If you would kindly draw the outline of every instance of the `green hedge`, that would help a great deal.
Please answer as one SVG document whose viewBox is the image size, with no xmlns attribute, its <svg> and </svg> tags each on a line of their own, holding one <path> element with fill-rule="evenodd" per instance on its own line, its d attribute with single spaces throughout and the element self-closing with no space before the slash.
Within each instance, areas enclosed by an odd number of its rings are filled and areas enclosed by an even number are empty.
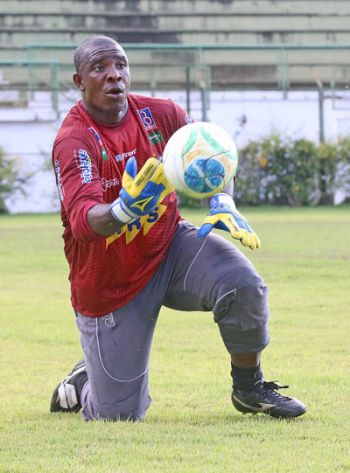
<svg viewBox="0 0 350 473">
<path fill-rule="evenodd" d="M 261 204 L 282 205 L 308 205 L 329 204 L 333 203 L 335 191 L 340 188 L 350 184 L 350 138 L 339 139 L 336 143 L 323 143 L 319 145 L 305 139 L 294 139 L 276 134 L 272 134 L 259 140 L 250 142 L 247 146 L 239 151 L 239 163 L 235 191 L 235 198 L 240 205 L 257 205 Z"/>
<path fill-rule="evenodd" d="M 17 168 L 17 163 L 16 159 L 12 158 L 6 157 L 2 149 L 0 147 L 0 214 L 8 213 L 8 209 L 5 202 L 6 199 L 13 194 L 18 191 L 22 192 L 23 195 L 25 195 L 23 188 L 26 178 L 20 176 L 20 172 Z"/>
</svg>

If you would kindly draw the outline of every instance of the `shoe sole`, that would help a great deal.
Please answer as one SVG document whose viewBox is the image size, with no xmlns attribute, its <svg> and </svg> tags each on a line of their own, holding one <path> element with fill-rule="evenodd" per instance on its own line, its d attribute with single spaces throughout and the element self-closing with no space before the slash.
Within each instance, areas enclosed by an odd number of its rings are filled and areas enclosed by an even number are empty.
<svg viewBox="0 0 350 473">
<path fill-rule="evenodd" d="M 249 413 L 254 415 L 259 414 L 263 414 L 268 415 L 275 418 L 284 419 L 293 418 L 298 417 L 304 414 L 307 410 L 305 406 L 301 404 L 298 411 L 280 413 L 272 411 L 277 407 L 275 406 L 268 408 L 253 408 L 243 403 L 239 400 L 233 396 L 232 398 L 232 402 L 235 408 L 240 412 L 244 414 L 248 414 Z"/>
</svg>

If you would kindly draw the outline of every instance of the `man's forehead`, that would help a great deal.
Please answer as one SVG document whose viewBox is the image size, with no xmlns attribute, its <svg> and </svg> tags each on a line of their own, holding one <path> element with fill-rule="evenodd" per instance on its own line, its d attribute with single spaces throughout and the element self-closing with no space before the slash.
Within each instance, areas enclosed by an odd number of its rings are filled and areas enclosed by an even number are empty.
<svg viewBox="0 0 350 473">
<path fill-rule="evenodd" d="M 98 60 L 111 58 L 126 59 L 126 55 L 124 50 L 119 44 L 115 43 L 116 44 L 106 44 L 98 46 L 94 46 L 88 49 L 85 54 L 85 63 L 87 64 L 92 63 Z"/>
</svg>

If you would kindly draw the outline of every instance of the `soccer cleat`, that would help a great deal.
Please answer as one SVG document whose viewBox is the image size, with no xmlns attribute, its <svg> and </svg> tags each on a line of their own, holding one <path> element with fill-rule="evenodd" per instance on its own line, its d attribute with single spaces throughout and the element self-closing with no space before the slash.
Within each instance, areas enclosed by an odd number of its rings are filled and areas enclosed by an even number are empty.
<svg viewBox="0 0 350 473">
<path fill-rule="evenodd" d="M 253 391 L 246 391 L 240 390 L 234 387 L 232 395 L 232 401 L 235 408 L 242 413 L 263 413 L 276 418 L 291 418 L 299 416 L 305 413 L 307 409 L 305 405 L 296 399 L 281 395 L 276 391 L 282 388 L 287 388 L 290 386 L 283 386 L 273 381 L 269 382 L 260 379 L 255 385 Z"/>
<path fill-rule="evenodd" d="M 51 399 L 50 412 L 77 412 L 81 409 L 80 396 L 81 387 L 88 380 L 87 376 L 85 360 L 82 360 L 77 363 L 73 369 L 59 384 L 54 391 Z"/>
</svg>

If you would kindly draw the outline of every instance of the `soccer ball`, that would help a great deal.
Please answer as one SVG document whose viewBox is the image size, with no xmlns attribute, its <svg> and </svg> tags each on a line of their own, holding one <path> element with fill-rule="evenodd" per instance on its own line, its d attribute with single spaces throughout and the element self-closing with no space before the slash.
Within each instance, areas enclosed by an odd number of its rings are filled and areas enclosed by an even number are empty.
<svg viewBox="0 0 350 473">
<path fill-rule="evenodd" d="M 176 131 L 166 144 L 163 155 L 163 163 L 165 175 L 176 190 L 194 198 L 200 199 L 211 196 L 225 189 L 236 174 L 238 159 L 235 143 L 227 132 L 217 125 L 206 122 L 196 122 L 184 126 Z"/>
</svg>

